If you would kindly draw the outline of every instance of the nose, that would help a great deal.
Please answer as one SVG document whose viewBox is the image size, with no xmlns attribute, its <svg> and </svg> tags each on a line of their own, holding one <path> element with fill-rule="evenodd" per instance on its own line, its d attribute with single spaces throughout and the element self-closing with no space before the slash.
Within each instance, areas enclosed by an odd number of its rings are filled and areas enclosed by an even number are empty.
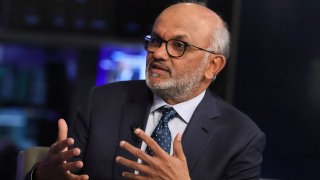
<svg viewBox="0 0 320 180">
<path fill-rule="evenodd" d="M 153 55 L 155 59 L 161 59 L 165 60 L 169 58 L 169 56 L 166 49 L 166 43 L 164 42 L 162 42 L 161 46 L 154 51 Z"/>
</svg>

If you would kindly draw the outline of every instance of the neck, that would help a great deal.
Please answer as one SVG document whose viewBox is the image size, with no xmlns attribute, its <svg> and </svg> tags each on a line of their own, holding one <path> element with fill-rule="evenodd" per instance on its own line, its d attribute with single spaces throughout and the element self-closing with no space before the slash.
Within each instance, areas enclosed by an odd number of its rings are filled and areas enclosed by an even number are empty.
<svg viewBox="0 0 320 180">
<path fill-rule="evenodd" d="M 208 88 L 199 88 L 191 92 L 187 93 L 180 93 L 182 94 L 176 93 L 171 92 L 173 91 L 167 90 L 152 90 L 154 94 L 161 98 L 164 101 L 168 104 L 173 105 L 178 104 L 182 102 L 184 102 L 193 98 L 197 96 L 203 92 L 203 91 L 207 89 Z"/>
</svg>

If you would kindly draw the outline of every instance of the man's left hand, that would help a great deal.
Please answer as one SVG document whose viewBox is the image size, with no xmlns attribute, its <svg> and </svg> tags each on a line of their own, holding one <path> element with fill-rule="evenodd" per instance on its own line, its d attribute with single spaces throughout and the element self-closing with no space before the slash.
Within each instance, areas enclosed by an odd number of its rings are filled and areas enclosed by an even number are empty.
<svg viewBox="0 0 320 180">
<path fill-rule="evenodd" d="M 183 151 L 181 141 L 181 134 L 178 134 L 175 138 L 173 144 L 173 156 L 171 156 L 164 151 L 154 140 L 140 129 L 136 129 L 135 134 L 150 147 L 154 154 L 153 156 L 150 156 L 140 149 L 137 148 L 125 141 L 121 141 L 120 144 L 121 147 L 137 157 L 142 160 L 143 163 L 132 161 L 120 156 L 116 157 L 116 161 L 121 164 L 129 168 L 139 171 L 139 174 L 135 174 L 127 172 L 123 172 L 122 176 L 129 179 L 137 179 L 141 180 L 150 179 L 159 179 L 174 180 L 181 179 L 186 180 L 190 179 L 186 158 Z"/>
</svg>

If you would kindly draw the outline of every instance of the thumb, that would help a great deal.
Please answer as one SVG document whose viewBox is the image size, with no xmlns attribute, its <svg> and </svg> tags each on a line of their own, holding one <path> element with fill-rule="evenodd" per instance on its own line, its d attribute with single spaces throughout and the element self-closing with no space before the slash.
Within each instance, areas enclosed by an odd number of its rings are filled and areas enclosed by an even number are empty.
<svg viewBox="0 0 320 180">
<path fill-rule="evenodd" d="M 182 135 L 179 133 L 178 133 L 175 138 L 174 141 L 173 146 L 173 150 L 174 156 L 181 160 L 186 161 L 186 159 L 185 155 L 183 151 L 182 145 L 181 141 L 182 143 Z"/>
<path fill-rule="evenodd" d="M 58 122 L 58 133 L 57 142 L 67 139 L 68 128 L 67 125 L 66 121 L 63 119 L 59 119 Z"/>
</svg>

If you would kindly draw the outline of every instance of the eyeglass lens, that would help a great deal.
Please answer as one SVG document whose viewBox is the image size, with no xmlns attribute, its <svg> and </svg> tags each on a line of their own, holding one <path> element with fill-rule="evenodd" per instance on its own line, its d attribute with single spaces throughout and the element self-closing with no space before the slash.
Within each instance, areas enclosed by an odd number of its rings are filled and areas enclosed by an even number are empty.
<svg viewBox="0 0 320 180">
<path fill-rule="evenodd" d="M 179 57 L 183 55 L 186 48 L 186 44 L 184 42 L 177 40 L 173 40 L 165 41 L 158 37 L 150 35 L 147 35 L 145 38 L 145 49 L 149 52 L 153 53 L 154 52 L 160 47 L 161 47 L 162 43 L 165 42 L 166 46 L 167 53 L 171 56 L 174 57 Z"/>
</svg>

